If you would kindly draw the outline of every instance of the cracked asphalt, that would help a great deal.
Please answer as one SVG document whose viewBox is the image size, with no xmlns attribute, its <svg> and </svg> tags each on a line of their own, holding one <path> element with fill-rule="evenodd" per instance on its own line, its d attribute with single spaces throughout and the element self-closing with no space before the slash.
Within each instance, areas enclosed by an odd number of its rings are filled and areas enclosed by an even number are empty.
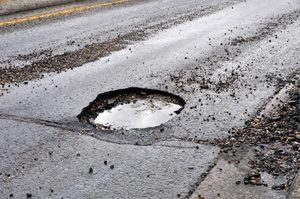
<svg viewBox="0 0 300 199">
<path fill-rule="evenodd" d="M 299 168 L 299 161 L 295 160 L 295 166 L 288 172 L 277 175 L 259 164 L 266 151 L 252 151 L 263 142 L 254 139 L 269 139 L 270 135 L 252 138 L 256 132 L 249 123 L 258 118 L 272 118 L 274 110 L 282 110 L 286 114 L 297 114 L 299 109 L 285 112 L 273 100 L 283 102 L 293 99 L 295 92 L 288 92 L 282 100 L 278 100 L 278 94 L 287 84 L 299 88 L 300 60 L 300 2 L 296 0 L 225 0 L 201 1 L 157 0 L 141 1 L 134 0 L 127 3 L 49 19 L 0 27 L 0 85 L 0 187 L 0 198 L 271 198 L 287 198 L 289 187 Z M 153 128 L 111 131 L 103 131 L 78 121 L 77 117 L 99 94 L 129 87 L 138 87 L 165 91 L 182 97 L 186 104 L 181 114 L 161 126 Z M 297 141 L 284 143 L 287 148 L 299 144 L 299 117 L 287 126 Z M 259 176 L 246 184 L 247 173 L 254 170 L 261 172 Z M 232 138 L 242 142 L 243 149 L 231 151 L 236 144 Z M 266 148 L 276 151 L 277 144 L 268 140 Z M 224 146 L 229 147 L 229 155 L 224 155 Z M 299 158 L 298 150 L 288 153 Z M 246 142 L 240 139 L 249 132 Z M 15 16 L 28 15 L 28 13 L 20 13 Z M 239 135 L 234 132 L 244 128 Z M 282 156 L 276 156 L 279 163 Z M 268 155 L 267 160 L 273 162 Z"/>
</svg>

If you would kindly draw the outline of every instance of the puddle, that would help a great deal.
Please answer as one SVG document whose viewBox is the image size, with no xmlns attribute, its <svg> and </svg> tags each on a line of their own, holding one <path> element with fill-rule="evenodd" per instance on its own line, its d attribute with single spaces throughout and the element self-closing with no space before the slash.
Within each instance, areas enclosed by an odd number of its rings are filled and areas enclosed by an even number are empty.
<svg viewBox="0 0 300 199">
<path fill-rule="evenodd" d="M 127 104 L 119 105 L 115 107 L 110 110 L 106 110 L 98 115 L 94 122 L 99 125 L 103 125 L 106 127 L 110 127 L 110 129 L 127 129 L 127 130 L 135 128 L 146 128 L 158 126 L 168 121 L 177 114 L 175 112 L 183 108 L 180 105 L 161 101 L 157 100 L 150 100 L 152 101 L 144 100 L 139 100 L 136 102 L 132 102 Z"/>
<path fill-rule="evenodd" d="M 185 104 L 184 100 L 178 96 L 166 92 L 155 90 L 136 88 L 129 88 L 127 89 L 117 90 L 101 94 L 87 107 L 82 112 L 78 117 L 80 121 L 89 123 L 100 129 L 109 130 L 119 130 L 123 129 L 127 130 L 134 129 L 141 129 L 159 126 L 164 123 L 170 120 L 181 112 Z"/>
</svg>

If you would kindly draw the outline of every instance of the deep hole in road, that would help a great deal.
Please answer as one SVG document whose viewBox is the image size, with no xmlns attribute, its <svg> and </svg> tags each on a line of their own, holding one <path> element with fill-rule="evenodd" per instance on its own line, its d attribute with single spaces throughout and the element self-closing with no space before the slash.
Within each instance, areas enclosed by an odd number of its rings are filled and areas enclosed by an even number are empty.
<svg viewBox="0 0 300 199">
<path fill-rule="evenodd" d="M 77 116 L 79 121 L 91 124 L 98 129 L 107 130 L 119 130 L 142 129 L 160 126 L 162 124 L 170 120 L 181 112 L 185 106 L 185 102 L 181 97 L 164 91 L 141 88 L 132 87 L 130 88 L 122 89 L 99 94 L 97 98 L 92 102 Z"/>
</svg>

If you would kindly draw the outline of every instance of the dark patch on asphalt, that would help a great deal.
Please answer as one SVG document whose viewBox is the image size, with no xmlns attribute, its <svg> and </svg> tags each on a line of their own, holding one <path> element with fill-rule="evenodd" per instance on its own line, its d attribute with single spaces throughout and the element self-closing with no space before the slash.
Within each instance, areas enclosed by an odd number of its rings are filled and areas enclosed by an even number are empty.
<svg viewBox="0 0 300 199">
<path fill-rule="evenodd" d="M 142 39 L 145 35 L 144 31 L 136 31 L 130 33 L 102 43 L 94 44 L 89 45 L 82 49 L 78 50 L 74 52 L 67 52 L 61 55 L 56 55 L 52 57 L 42 59 L 41 61 L 34 62 L 33 64 L 22 67 L 0 68 L 0 84 L 13 83 L 17 83 L 33 79 L 42 78 L 44 73 L 50 73 L 54 72 L 59 73 L 67 69 L 72 69 L 76 67 L 82 66 L 83 64 L 97 60 L 100 57 L 108 56 L 111 52 L 120 50 L 124 48 L 129 44 L 129 41 Z"/>
</svg>

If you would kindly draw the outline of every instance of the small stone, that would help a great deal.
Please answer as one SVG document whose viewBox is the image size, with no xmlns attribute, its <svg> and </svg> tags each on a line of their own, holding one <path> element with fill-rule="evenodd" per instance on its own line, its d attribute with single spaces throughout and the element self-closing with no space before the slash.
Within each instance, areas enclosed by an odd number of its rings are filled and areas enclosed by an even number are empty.
<svg viewBox="0 0 300 199">
<path fill-rule="evenodd" d="M 198 194 L 198 198 L 201 199 L 205 199 L 203 196 L 199 195 Z"/>
<path fill-rule="evenodd" d="M 285 184 L 279 184 L 281 185 L 276 185 L 272 186 L 272 189 L 275 190 L 283 190 L 287 187 L 286 186 Z"/>
<path fill-rule="evenodd" d="M 244 184 L 245 184 L 259 185 L 257 186 L 262 185 L 260 181 L 262 179 L 260 178 L 261 174 L 260 173 L 255 171 L 252 171 L 248 173 L 244 178 Z"/>
<path fill-rule="evenodd" d="M 256 177 L 256 178 L 261 176 L 261 174 L 260 173 L 255 171 L 252 171 L 248 173 L 248 176 L 251 177 Z"/>
</svg>

